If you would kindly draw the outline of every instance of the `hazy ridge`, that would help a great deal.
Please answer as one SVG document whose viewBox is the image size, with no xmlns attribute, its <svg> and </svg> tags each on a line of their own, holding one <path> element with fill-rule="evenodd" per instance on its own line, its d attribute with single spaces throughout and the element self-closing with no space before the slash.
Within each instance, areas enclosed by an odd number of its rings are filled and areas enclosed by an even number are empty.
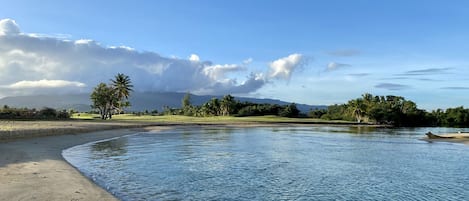
<svg viewBox="0 0 469 201">
<path fill-rule="evenodd" d="M 91 100 L 90 102 L 89 94 L 69 94 L 65 95 L 41 95 L 19 96 L 5 97 L 0 100 L 0 105 L 7 105 L 13 107 L 21 107 L 36 108 L 49 107 L 59 109 L 72 109 L 84 112 L 90 110 Z M 167 106 L 177 108 L 181 107 L 181 101 L 185 94 L 186 93 L 168 92 L 147 92 L 143 93 L 133 93 L 130 99 L 132 106 L 127 110 L 132 111 L 157 110 L 162 111 L 164 106 Z M 284 105 L 291 103 L 273 99 L 263 99 L 240 97 L 236 97 L 236 100 L 243 101 L 247 101 L 257 103 L 264 103 Z M 213 96 L 207 95 L 201 96 L 195 95 L 191 95 L 191 101 L 193 105 L 200 105 L 215 97 L 217 98 L 221 98 L 221 96 Z M 320 105 L 297 104 L 297 106 L 303 113 L 315 108 L 326 108 L 326 106 Z"/>
</svg>

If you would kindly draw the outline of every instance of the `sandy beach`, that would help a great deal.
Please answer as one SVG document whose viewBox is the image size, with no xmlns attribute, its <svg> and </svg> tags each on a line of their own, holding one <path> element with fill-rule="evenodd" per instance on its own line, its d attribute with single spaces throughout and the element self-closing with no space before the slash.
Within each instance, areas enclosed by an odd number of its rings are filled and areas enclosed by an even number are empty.
<svg viewBox="0 0 469 201">
<path fill-rule="evenodd" d="M 198 126 L 193 124 L 175 124 L 120 122 L 98 122 L 76 121 L 0 121 L 0 200 L 10 201 L 17 200 L 117 200 L 114 196 L 98 186 L 65 161 L 61 154 L 64 149 L 89 142 L 118 137 L 143 131 L 155 131 L 172 128 L 176 126 Z M 267 126 L 267 124 L 246 124 L 242 125 L 230 125 L 235 127 L 244 126 Z M 204 125 L 207 126 L 231 126 L 221 124 L 219 125 Z"/>
<path fill-rule="evenodd" d="M 30 122 L 27 122 L 22 129 L 17 127 L 13 128 L 14 133 L 21 134 L 20 137 L 30 137 L 23 139 L 17 139 L 0 142 L 0 200 L 10 201 L 17 200 L 118 200 L 109 193 L 92 182 L 64 160 L 61 154 L 62 150 L 77 145 L 93 141 L 117 137 L 142 131 L 142 129 L 115 129 L 122 126 L 129 127 L 142 126 L 137 124 L 113 125 L 109 124 L 103 125 L 92 125 L 88 123 L 75 123 L 74 129 L 69 125 L 69 130 L 63 128 L 65 122 L 42 122 L 42 125 L 25 125 Z M 163 126 L 159 126 L 150 128 L 154 130 L 168 128 Z M 40 134 L 45 135 L 53 135 L 44 137 L 33 137 Z M 82 134 L 66 134 L 68 132 L 72 133 L 86 132 Z M 34 128 L 39 129 L 34 131 L 27 129 Z M 41 124 L 41 122 L 31 122 L 33 123 Z M 94 132 L 88 132 L 86 131 L 94 130 Z M 25 122 L 19 122 L 20 125 Z M 52 133 L 46 133 L 52 131 Z"/>
</svg>

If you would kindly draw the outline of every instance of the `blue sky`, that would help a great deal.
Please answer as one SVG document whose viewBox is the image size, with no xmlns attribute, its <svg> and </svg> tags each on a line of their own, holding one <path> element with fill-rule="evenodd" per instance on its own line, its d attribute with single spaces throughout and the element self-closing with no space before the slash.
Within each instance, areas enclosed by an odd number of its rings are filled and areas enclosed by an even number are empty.
<svg viewBox="0 0 469 201">
<path fill-rule="evenodd" d="M 230 93 L 253 97 L 272 98 L 306 104 L 326 104 L 343 103 L 366 92 L 378 95 L 399 95 L 416 102 L 421 108 L 430 109 L 460 106 L 469 106 L 469 44 L 469 25 L 469 3 L 465 1 L 298 1 L 213 1 L 32 1 L 3 1 L 0 10 L 0 19 L 11 19 L 19 30 L 19 37 L 3 34 L 4 49 L 0 48 L 0 66 L 5 77 L 9 72 L 15 74 L 1 82 L 0 96 L 34 93 L 50 93 L 60 91 L 87 91 L 97 83 L 100 77 L 105 81 L 108 76 L 122 71 L 132 75 L 139 90 L 152 91 L 158 90 L 187 91 L 203 94 L 211 93 L 216 94 Z M 22 76 L 13 69 L 18 69 L 38 76 Z M 20 41 L 38 39 L 37 47 Z M 12 22 L 4 20 L 3 30 L 7 29 Z M 188 60 L 192 53 L 200 59 Z M 98 72 L 91 76 L 87 75 L 94 70 Z"/>
</svg>

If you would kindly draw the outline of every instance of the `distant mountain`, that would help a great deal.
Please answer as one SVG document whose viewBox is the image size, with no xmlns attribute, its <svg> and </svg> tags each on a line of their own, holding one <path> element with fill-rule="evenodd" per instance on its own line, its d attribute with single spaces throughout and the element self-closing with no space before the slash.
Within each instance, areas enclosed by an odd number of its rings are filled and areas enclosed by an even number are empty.
<svg viewBox="0 0 469 201">
<path fill-rule="evenodd" d="M 90 101 L 89 94 L 75 94 L 71 95 L 39 95 L 23 96 L 5 97 L 0 100 L 0 106 L 7 105 L 11 107 L 24 108 L 24 107 L 31 108 L 36 108 L 49 107 L 59 109 L 72 109 L 80 111 L 89 111 L 91 103 Z"/>
<path fill-rule="evenodd" d="M 19 107 L 36 108 L 49 107 L 59 109 L 72 109 L 84 112 L 91 110 L 90 106 L 91 102 L 88 94 L 72 94 L 68 95 L 39 95 L 23 96 L 7 97 L 0 99 L 0 106 L 7 105 L 13 107 Z M 132 106 L 127 110 L 132 111 L 156 110 L 161 111 L 165 105 L 173 108 L 177 108 L 181 107 L 181 101 L 185 94 L 186 93 L 168 92 L 146 92 L 144 93 L 133 93 L 130 99 Z M 263 99 L 240 97 L 235 97 L 235 99 L 243 102 L 245 101 L 257 103 L 264 103 L 284 105 L 291 103 L 273 99 Z M 221 98 L 221 96 L 205 96 L 191 95 L 191 101 L 193 105 L 200 105 L 215 97 L 216 98 Z M 311 109 L 320 108 L 318 109 L 326 108 L 326 106 L 311 105 L 301 104 L 297 104 L 298 109 L 303 112 L 307 112 Z"/>
</svg>

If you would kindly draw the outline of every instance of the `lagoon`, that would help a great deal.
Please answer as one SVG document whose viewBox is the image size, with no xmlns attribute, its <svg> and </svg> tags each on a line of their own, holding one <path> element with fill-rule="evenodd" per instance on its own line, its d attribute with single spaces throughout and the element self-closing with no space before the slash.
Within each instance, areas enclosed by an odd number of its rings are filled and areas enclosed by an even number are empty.
<svg viewBox="0 0 469 201">
<path fill-rule="evenodd" d="M 430 143 L 420 140 L 428 130 L 436 133 L 466 131 L 465 129 L 435 128 L 409 128 L 395 129 L 360 127 L 339 127 L 315 126 L 311 127 L 214 128 L 185 127 L 159 132 L 149 132 L 76 146 L 63 151 L 63 157 L 84 174 L 122 200 L 469 200 L 469 146 L 461 144 L 441 142 Z"/>
</svg>

